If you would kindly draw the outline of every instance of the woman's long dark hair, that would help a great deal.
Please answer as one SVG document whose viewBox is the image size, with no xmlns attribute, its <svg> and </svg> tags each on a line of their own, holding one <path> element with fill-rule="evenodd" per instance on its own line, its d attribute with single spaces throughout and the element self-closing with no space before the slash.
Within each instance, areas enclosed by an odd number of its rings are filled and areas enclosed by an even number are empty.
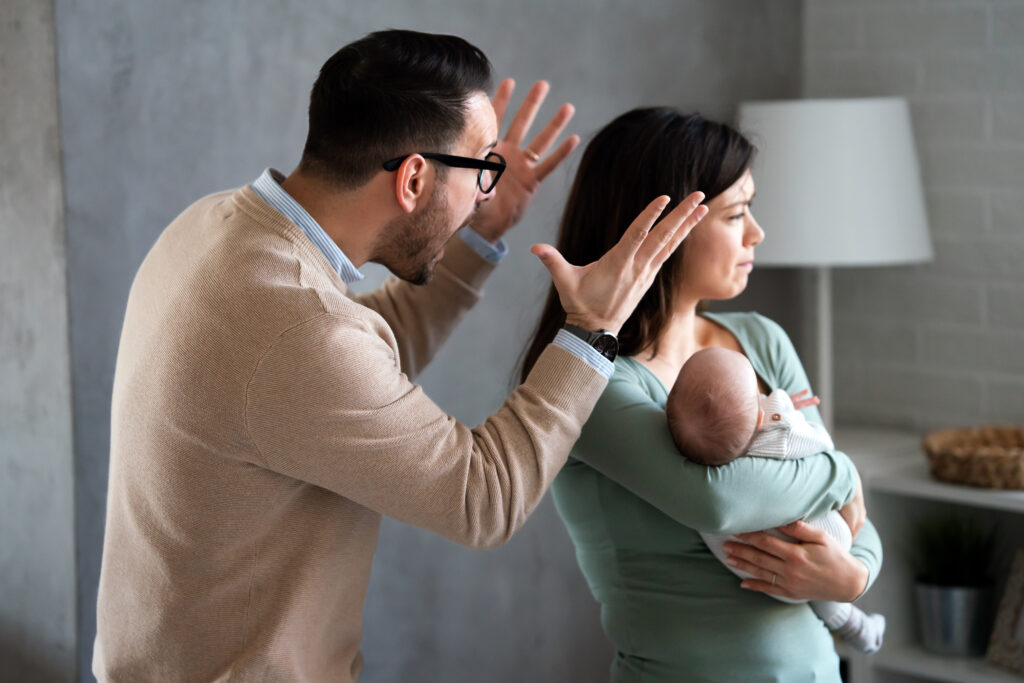
<svg viewBox="0 0 1024 683">
<path fill-rule="evenodd" d="M 734 184 L 750 166 L 756 148 L 743 136 L 729 125 L 710 121 L 695 113 L 685 115 L 669 107 L 636 108 L 616 118 L 596 134 L 585 150 L 561 220 L 557 248 L 569 263 L 582 266 L 597 260 L 616 244 L 635 217 L 658 195 L 670 195 L 671 202 L 661 215 L 667 215 L 682 198 L 699 189 L 710 200 Z M 653 283 L 619 333 L 620 355 L 631 356 L 650 347 L 653 356 L 657 354 L 656 342 L 672 311 L 680 277 L 684 243 L 663 265 Z M 523 355 L 520 381 L 524 381 L 546 345 L 551 342 L 566 318 L 553 284 L 536 329 Z"/>
</svg>

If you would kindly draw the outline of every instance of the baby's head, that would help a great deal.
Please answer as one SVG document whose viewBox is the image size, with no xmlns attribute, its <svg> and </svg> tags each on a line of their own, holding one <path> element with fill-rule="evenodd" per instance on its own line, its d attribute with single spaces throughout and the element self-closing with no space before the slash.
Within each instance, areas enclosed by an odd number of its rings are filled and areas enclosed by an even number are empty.
<svg viewBox="0 0 1024 683">
<path fill-rule="evenodd" d="M 744 453 L 748 447 L 757 428 L 760 416 L 759 393 L 756 375 L 748 359 L 742 354 L 735 351 L 714 347 L 698 351 L 685 363 L 669 395 L 666 408 L 670 431 L 679 450 L 691 460 L 699 464 L 716 466 L 726 464 Z"/>
</svg>

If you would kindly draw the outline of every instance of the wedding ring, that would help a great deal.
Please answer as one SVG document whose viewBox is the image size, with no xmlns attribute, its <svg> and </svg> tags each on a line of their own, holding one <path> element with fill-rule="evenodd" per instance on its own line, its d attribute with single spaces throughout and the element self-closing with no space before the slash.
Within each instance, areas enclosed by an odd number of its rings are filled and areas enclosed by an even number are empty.
<svg viewBox="0 0 1024 683">
<path fill-rule="evenodd" d="M 774 572 L 772 576 L 771 584 L 773 587 L 776 583 L 776 580 L 777 576 Z"/>
<path fill-rule="evenodd" d="M 524 148 L 523 153 L 527 158 L 530 162 L 535 163 L 540 160 L 540 156 L 530 148 Z"/>
</svg>

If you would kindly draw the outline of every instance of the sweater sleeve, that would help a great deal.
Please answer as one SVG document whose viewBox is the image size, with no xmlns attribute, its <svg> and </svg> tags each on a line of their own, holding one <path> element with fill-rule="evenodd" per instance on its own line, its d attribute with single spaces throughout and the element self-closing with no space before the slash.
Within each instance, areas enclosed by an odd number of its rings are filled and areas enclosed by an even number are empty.
<svg viewBox="0 0 1024 683">
<path fill-rule="evenodd" d="M 852 497 L 855 485 L 854 468 L 846 456 L 837 452 L 824 453 L 797 460 L 779 460 L 764 458 L 739 458 L 722 467 L 705 467 L 688 461 L 677 451 L 669 432 L 664 411 L 644 390 L 635 376 L 620 369 L 613 377 L 584 428 L 573 455 L 682 524 L 701 532 L 727 534 L 751 531 L 784 524 L 796 519 L 819 516 L 842 505 Z"/>
<path fill-rule="evenodd" d="M 882 544 L 876 529 L 868 519 L 865 523 L 854 540 L 850 550 L 852 555 L 864 563 L 870 573 L 864 591 L 865 593 L 874 583 L 881 569 L 883 558 Z"/>
<path fill-rule="evenodd" d="M 461 238 L 454 237 L 445 244 L 445 256 L 437 266 L 433 277 L 427 285 L 416 285 L 391 277 L 378 290 L 353 297 L 355 301 L 375 311 L 387 321 L 399 346 L 402 369 L 410 378 L 415 379 L 431 360 L 467 311 L 481 299 L 483 283 L 497 265 L 483 258 Z"/>
<path fill-rule="evenodd" d="M 562 465 L 607 380 L 581 359 L 550 344 L 527 379 L 485 423 L 471 430 L 440 409 L 402 372 L 383 323 L 325 313 L 283 333 L 262 358 L 246 390 L 246 424 L 263 466 L 295 479 L 314 484 L 378 512 L 473 547 L 494 547 L 506 541 L 534 509 Z"/>
</svg>

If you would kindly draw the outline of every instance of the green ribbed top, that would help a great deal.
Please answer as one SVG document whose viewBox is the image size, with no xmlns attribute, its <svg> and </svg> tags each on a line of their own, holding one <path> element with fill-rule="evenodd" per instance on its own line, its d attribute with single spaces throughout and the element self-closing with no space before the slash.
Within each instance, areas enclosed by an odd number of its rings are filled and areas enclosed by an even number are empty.
<svg viewBox="0 0 1024 683">
<path fill-rule="evenodd" d="M 855 487 L 854 466 L 842 452 L 833 451 L 797 460 L 740 458 L 725 466 L 712 469 L 691 463 L 678 453 L 669 434 L 664 411 L 668 391 L 654 375 L 633 358 L 619 358 L 615 373 L 552 488 L 555 503 L 575 545 L 578 562 L 602 611 L 602 626 L 618 652 L 611 669 L 613 682 L 668 681 L 840 681 L 832 637 L 806 604 L 790 605 L 739 587 L 740 580 L 719 563 L 702 542 L 697 532 L 732 533 L 761 529 L 821 515 L 850 501 Z M 767 388 L 797 393 L 810 385 L 788 336 L 776 323 L 754 313 L 704 314 L 734 334 Z M 881 567 L 881 540 L 869 521 L 856 538 L 852 552 L 868 566 L 870 586 Z M 809 420 L 821 422 L 820 415 L 814 407 L 803 410 Z"/>
</svg>

